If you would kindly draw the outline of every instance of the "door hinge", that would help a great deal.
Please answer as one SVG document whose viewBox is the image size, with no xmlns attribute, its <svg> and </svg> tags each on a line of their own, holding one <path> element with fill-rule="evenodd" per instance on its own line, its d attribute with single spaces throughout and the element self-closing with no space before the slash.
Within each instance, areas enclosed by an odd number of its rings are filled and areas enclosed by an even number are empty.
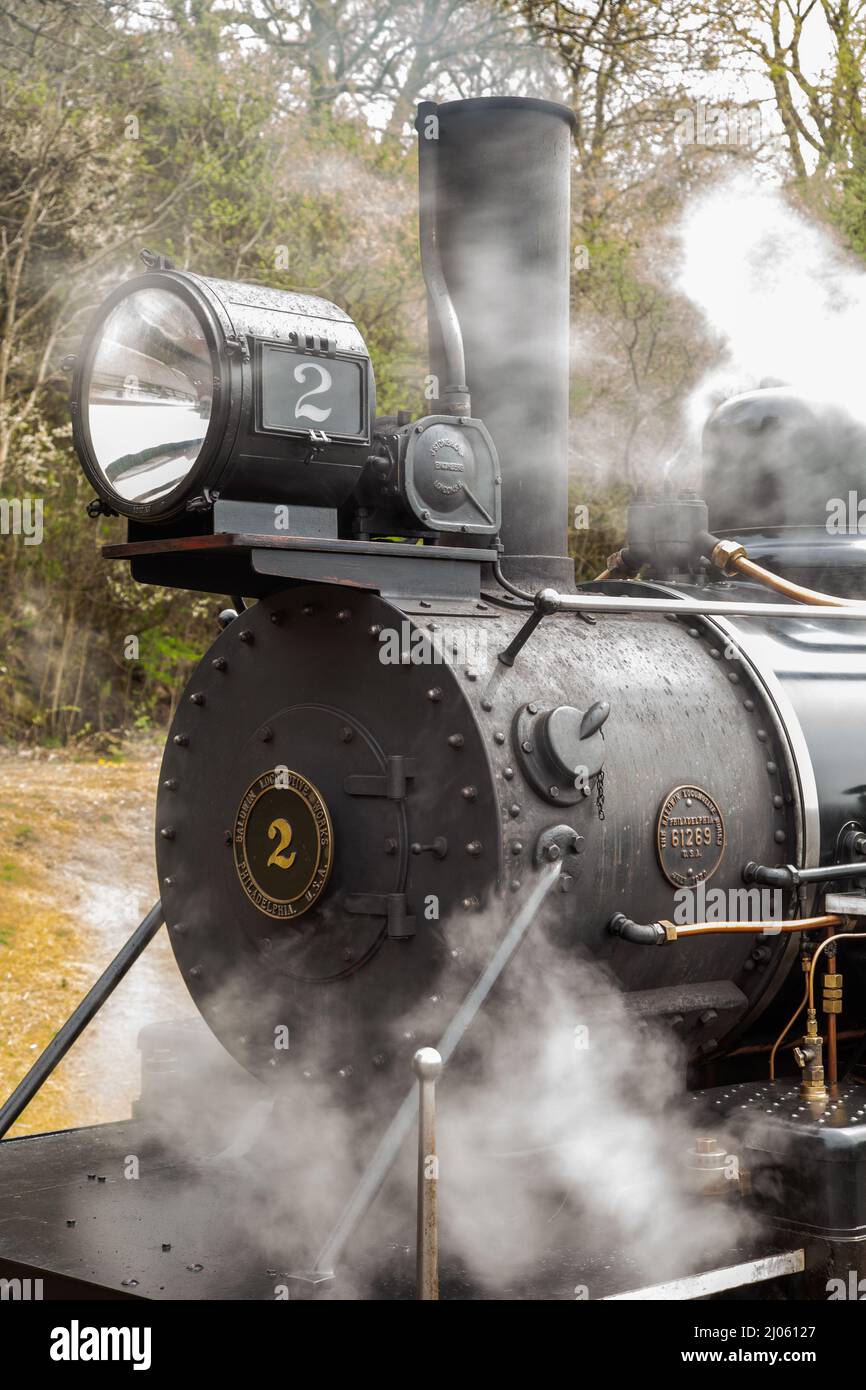
<svg viewBox="0 0 866 1390">
<path fill-rule="evenodd" d="M 388 756 L 386 761 L 387 765 L 385 774 L 350 774 L 345 778 L 344 789 L 347 794 L 357 796 L 384 797 L 393 800 L 403 800 L 407 794 L 407 782 L 415 777 L 415 760 L 399 755 Z"/>
<path fill-rule="evenodd" d="M 390 939 L 408 939 L 415 935 L 415 918 L 410 912 L 405 894 L 399 893 L 390 894 L 359 893 L 346 895 L 344 906 L 347 911 L 354 914 L 373 916 L 384 916 L 387 920 L 387 934 Z"/>
</svg>

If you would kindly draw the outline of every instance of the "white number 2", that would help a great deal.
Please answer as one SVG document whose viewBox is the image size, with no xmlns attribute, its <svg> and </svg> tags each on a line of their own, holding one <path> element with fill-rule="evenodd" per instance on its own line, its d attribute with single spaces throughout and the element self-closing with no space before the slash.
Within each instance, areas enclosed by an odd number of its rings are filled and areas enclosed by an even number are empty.
<svg viewBox="0 0 866 1390">
<path fill-rule="evenodd" d="M 319 378 L 319 384 L 301 395 L 295 406 L 294 414 L 295 418 L 306 418 L 318 423 L 326 421 L 332 412 L 332 408 L 323 409 L 317 406 L 305 403 L 310 397 L 327 392 L 332 387 L 332 378 L 330 372 L 320 364 L 312 362 L 303 362 L 295 367 L 293 375 L 296 382 L 303 383 L 310 372 L 317 373 Z"/>
</svg>

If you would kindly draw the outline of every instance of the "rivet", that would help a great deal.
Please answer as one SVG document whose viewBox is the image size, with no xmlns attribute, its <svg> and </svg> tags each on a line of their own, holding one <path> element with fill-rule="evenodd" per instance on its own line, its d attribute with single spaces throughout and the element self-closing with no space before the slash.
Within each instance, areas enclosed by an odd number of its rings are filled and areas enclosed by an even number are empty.
<svg viewBox="0 0 866 1390">
<path fill-rule="evenodd" d="M 448 742 L 451 747 L 457 749 L 464 747 L 464 737 L 460 734 L 453 734 L 448 737 Z"/>
<path fill-rule="evenodd" d="M 434 687 L 427 690 L 426 695 L 428 700 L 435 703 L 441 701 L 443 692 L 440 687 Z"/>
<path fill-rule="evenodd" d="M 163 785 L 166 789 L 173 792 L 177 790 L 179 785 L 177 778 L 169 778 L 163 781 Z"/>
<path fill-rule="evenodd" d="M 161 837 L 169 841 L 173 841 L 175 838 L 175 829 L 171 826 L 166 826 L 161 829 L 160 832 Z"/>
<path fill-rule="evenodd" d="M 175 880 L 173 876 L 169 875 L 164 877 L 163 882 L 164 886 L 170 888 L 174 886 Z"/>
<path fill-rule="evenodd" d="M 396 839 L 392 838 L 386 838 L 384 845 L 386 854 L 391 855 L 396 854 L 398 847 L 398 843 Z"/>
<path fill-rule="evenodd" d="M 532 745 L 531 741 L 527 740 L 522 740 L 521 747 L 524 752 L 528 754 L 532 752 Z"/>
<path fill-rule="evenodd" d="M 482 845 L 480 841 L 474 840 L 466 844 L 465 849 L 468 854 L 473 857 L 478 857 L 482 851 Z"/>
<path fill-rule="evenodd" d="M 520 841 L 513 841 L 510 847 L 510 851 L 512 855 L 519 855 L 523 850 L 523 843 Z"/>
<path fill-rule="evenodd" d="M 728 677 L 729 681 L 733 684 L 739 683 L 739 677 L 738 672 L 732 671 L 728 673 Z"/>
<path fill-rule="evenodd" d="M 556 786 L 549 786 L 549 795 L 555 798 L 560 795 L 560 789 Z"/>
<path fill-rule="evenodd" d="M 469 785 L 462 788 L 462 796 L 467 800 L 474 801 L 477 797 L 477 787 Z"/>
<path fill-rule="evenodd" d="M 777 772 L 777 766 L 775 762 L 771 760 L 767 762 L 766 766 L 768 773 L 772 775 Z"/>
<path fill-rule="evenodd" d="M 720 659 L 721 653 L 717 648 L 711 648 L 709 652 L 710 657 L 715 660 Z"/>
<path fill-rule="evenodd" d="M 756 736 L 758 740 L 763 742 L 767 740 L 767 732 L 763 729 L 758 729 L 756 732 Z"/>
<path fill-rule="evenodd" d="M 505 767 L 503 770 L 503 778 L 506 780 L 512 780 L 514 776 L 514 772 L 513 768 L 509 767 Z"/>
<path fill-rule="evenodd" d="M 473 897 L 463 898 L 461 906 L 464 910 L 469 911 L 477 910 L 480 904 L 476 898 Z"/>
<path fill-rule="evenodd" d="M 382 625 L 378 624 L 370 625 L 367 630 L 368 635 L 372 638 L 377 639 L 383 630 Z"/>
<path fill-rule="evenodd" d="M 386 1062 L 386 1056 L 382 1053 L 376 1053 L 372 1059 L 372 1065 L 377 1068 L 380 1068 L 384 1066 Z"/>
<path fill-rule="evenodd" d="M 199 692 L 195 692 L 189 697 L 192 703 L 197 706 L 203 706 L 205 703 L 205 697 L 203 693 Z"/>
<path fill-rule="evenodd" d="M 212 660 L 212 665 L 217 671 L 224 672 L 227 668 L 228 663 L 224 657 L 219 656 Z"/>
<path fill-rule="evenodd" d="M 749 712 L 753 712 L 755 707 L 754 701 L 751 698 L 744 700 L 743 704 L 745 709 Z"/>
<path fill-rule="evenodd" d="M 693 627 L 688 630 L 688 634 L 690 638 L 697 638 L 701 635 L 698 629 Z"/>
<path fill-rule="evenodd" d="M 486 712 L 490 712 L 493 707 L 493 702 L 488 698 L 486 697 L 482 699 L 481 704 L 482 709 Z"/>
<path fill-rule="evenodd" d="M 536 715 L 538 711 L 538 707 L 535 703 L 531 703 L 527 705 L 527 710 L 530 715 Z"/>
<path fill-rule="evenodd" d="M 307 604 L 302 607 L 302 611 L 303 615 L 308 616 L 313 616 L 316 610 L 314 605 L 310 604 Z"/>
<path fill-rule="evenodd" d="M 519 817 L 521 813 L 521 809 L 519 805 L 515 803 L 509 807 L 509 815 L 513 818 Z"/>
<path fill-rule="evenodd" d="M 494 734 L 494 741 L 499 745 L 504 744 L 506 737 L 504 733 L 500 731 L 496 731 Z"/>
<path fill-rule="evenodd" d="M 273 732 L 271 728 L 266 725 L 259 730 L 259 736 L 260 740 L 267 743 L 273 740 Z"/>
<path fill-rule="evenodd" d="M 350 620 L 352 616 L 351 610 L 347 609 L 340 609 L 336 614 L 336 621 L 342 623 Z"/>
<path fill-rule="evenodd" d="M 186 925 L 182 922 L 176 922 L 171 929 L 174 933 L 181 935 L 185 934 L 186 930 Z"/>
<path fill-rule="evenodd" d="M 513 892 L 518 892 L 521 886 L 521 882 L 519 879 L 511 880 L 510 889 Z"/>
<path fill-rule="evenodd" d="M 242 643 L 250 645 L 254 644 L 255 637 L 253 631 L 249 629 L 244 629 L 239 634 L 239 639 Z"/>
<path fill-rule="evenodd" d="M 784 803 L 781 795 L 777 794 L 773 796 L 773 803 L 774 807 L 778 809 L 782 808 Z"/>
<path fill-rule="evenodd" d="M 270 620 L 273 625 L 281 625 L 284 620 L 285 615 L 282 610 L 276 610 L 270 614 Z"/>
<path fill-rule="evenodd" d="M 784 830 L 779 829 L 774 832 L 774 838 L 777 843 L 784 843 L 786 839 L 786 835 Z"/>
<path fill-rule="evenodd" d="M 189 971 L 190 975 L 194 978 L 198 978 L 202 975 L 202 970 L 200 965 L 195 965 Z"/>
<path fill-rule="evenodd" d="M 176 746 L 183 747 L 187 747 L 189 744 L 189 737 L 185 734 L 178 734 L 173 737 L 173 742 Z"/>
<path fill-rule="evenodd" d="M 351 742 L 354 737 L 354 731 L 349 725 L 344 725 L 341 729 L 339 734 L 340 740 L 344 743 Z"/>
</svg>

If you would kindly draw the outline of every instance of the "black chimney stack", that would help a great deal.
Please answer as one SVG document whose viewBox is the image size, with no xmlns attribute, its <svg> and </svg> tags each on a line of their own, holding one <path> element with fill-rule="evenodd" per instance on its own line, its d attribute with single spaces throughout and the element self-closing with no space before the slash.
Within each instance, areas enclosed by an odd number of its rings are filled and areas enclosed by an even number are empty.
<svg viewBox="0 0 866 1390">
<path fill-rule="evenodd" d="M 468 386 L 472 413 L 487 424 L 499 452 L 503 482 L 503 572 L 512 582 L 532 588 L 550 584 L 563 589 L 573 587 L 573 564 L 567 553 L 568 415 L 569 397 L 570 171 L 572 112 L 561 104 L 532 99 L 498 97 L 420 105 L 417 123 L 421 163 L 422 239 L 427 277 L 431 372 L 439 379 L 440 410 L 449 411 L 448 393 L 459 400 L 454 387 Z M 451 380 L 463 353 L 466 383 Z M 448 291 L 443 295 L 436 285 L 440 271 Z M 455 334 L 449 294 L 460 325 Z"/>
</svg>

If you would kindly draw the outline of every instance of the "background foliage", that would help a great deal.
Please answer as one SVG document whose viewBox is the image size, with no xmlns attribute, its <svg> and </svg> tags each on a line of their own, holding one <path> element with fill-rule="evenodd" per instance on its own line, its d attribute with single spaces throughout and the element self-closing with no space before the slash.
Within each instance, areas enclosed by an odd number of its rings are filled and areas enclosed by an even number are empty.
<svg viewBox="0 0 866 1390">
<path fill-rule="evenodd" d="M 189 669 L 213 634 L 217 600 L 138 587 L 98 553 L 120 523 L 87 519 L 89 493 L 70 448 L 63 357 L 74 350 L 88 316 L 112 286 L 136 269 L 144 245 L 205 273 L 301 289 L 336 300 L 357 320 L 374 354 L 380 408 L 419 407 L 426 346 L 417 250 L 413 113 L 415 100 L 507 92 L 564 99 L 577 113 L 574 168 L 575 229 L 572 502 L 587 507 L 591 524 L 572 533 L 579 574 L 595 573 L 619 539 L 627 488 L 644 480 L 678 445 L 682 399 L 712 356 L 715 346 L 663 275 L 670 225 L 687 197 L 738 161 L 782 183 L 861 257 L 866 255 L 866 154 L 863 93 L 866 3 L 801 0 L 390 0 L 20 0 L 0 7 L 0 497 L 43 497 L 46 539 L 36 547 L 13 535 L 0 537 L 0 738 L 63 742 L 164 722 Z M 707 99 L 737 115 L 758 114 L 758 139 L 683 143 L 682 116 Z M 804 59 L 806 18 L 824 37 L 819 61 Z M 138 659 L 129 659 L 128 637 L 138 637 Z"/>
</svg>

